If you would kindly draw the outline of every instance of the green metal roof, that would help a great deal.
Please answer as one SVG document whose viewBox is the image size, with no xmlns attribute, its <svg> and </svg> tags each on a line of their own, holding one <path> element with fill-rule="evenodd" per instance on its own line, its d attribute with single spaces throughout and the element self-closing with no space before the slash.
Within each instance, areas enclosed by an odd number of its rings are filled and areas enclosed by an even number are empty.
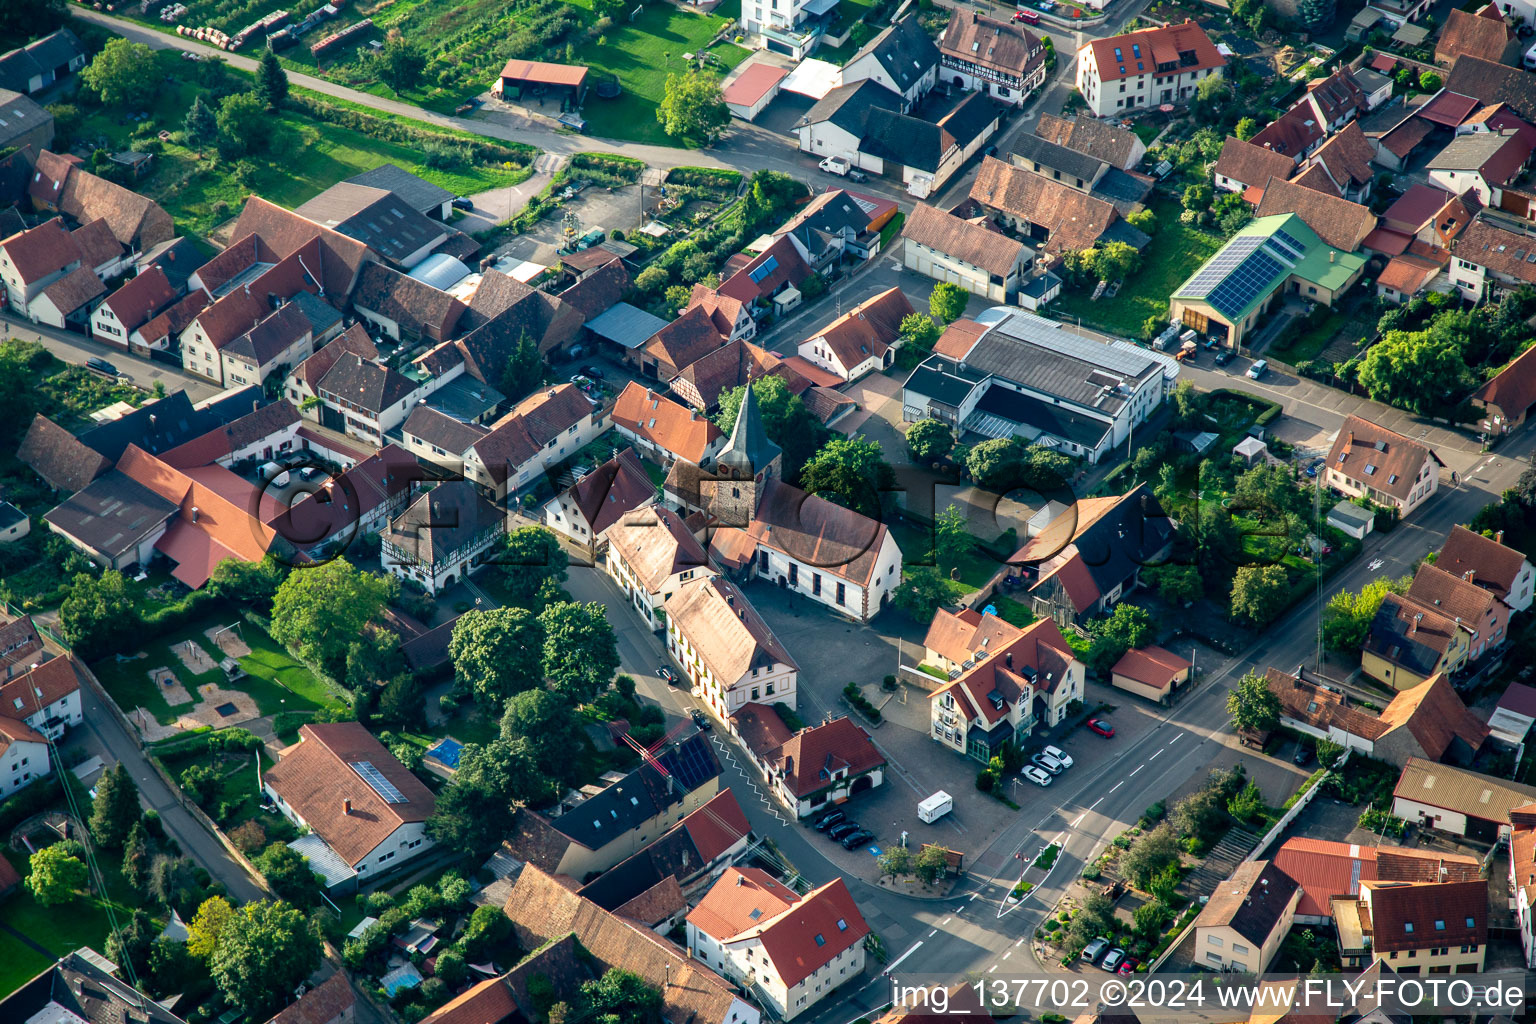
<svg viewBox="0 0 1536 1024">
<path fill-rule="evenodd" d="M 1366 262 L 1360 256 L 1331 249 L 1296 214 L 1283 214 L 1256 219 L 1244 227 L 1174 292 L 1172 297 L 1206 303 L 1234 324 L 1242 322 L 1292 275 L 1329 290 L 1340 289 Z"/>
</svg>

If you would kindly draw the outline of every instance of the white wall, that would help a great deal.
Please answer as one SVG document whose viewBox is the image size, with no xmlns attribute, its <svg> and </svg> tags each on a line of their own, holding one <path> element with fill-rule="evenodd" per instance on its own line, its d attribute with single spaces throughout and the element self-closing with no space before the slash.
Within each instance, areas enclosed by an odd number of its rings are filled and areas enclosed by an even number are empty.
<svg viewBox="0 0 1536 1024">
<path fill-rule="evenodd" d="M 1410 823 L 1417 823 L 1424 817 L 1429 818 L 1432 827 L 1454 834 L 1465 835 L 1467 826 L 1467 817 L 1463 814 L 1401 797 L 1394 797 L 1392 814 Z"/>
<path fill-rule="evenodd" d="M 38 778 L 50 774 L 52 770 L 47 745 L 34 741 L 19 740 L 11 742 L 0 757 L 0 796 L 7 796 L 20 790 Z"/>
<path fill-rule="evenodd" d="M 401 864 L 424 854 L 435 846 L 434 841 L 426 835 L 425 822 L 411 822 L 403 824 L 368 854 L 364 859 L 353 865 L 360 881 L 368 877 L 393 870 Z"/>
</svg>

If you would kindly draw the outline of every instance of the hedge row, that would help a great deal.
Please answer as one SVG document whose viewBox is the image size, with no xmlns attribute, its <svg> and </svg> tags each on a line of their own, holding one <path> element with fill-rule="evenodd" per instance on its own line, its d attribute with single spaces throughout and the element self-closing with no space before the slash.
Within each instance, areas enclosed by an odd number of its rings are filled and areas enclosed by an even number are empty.
<svg viewBox="0 0 1536 1024">
<path fill-rule="evenodd" d="M 430 144 L 464 146 L 470 150 L 475 160 L 485 163 L 510 163 L 528 166 L 540 153 L 535 147 L 519 143 L 502 144 L 417 128 L 398 120 L 382 117 L 354 108 L 323 102 L 307 95 L 294 94 L 287 101 L 289 106 L 317 120 L 360 132 L 372 137 L 423 148 Z"/>
</svg>

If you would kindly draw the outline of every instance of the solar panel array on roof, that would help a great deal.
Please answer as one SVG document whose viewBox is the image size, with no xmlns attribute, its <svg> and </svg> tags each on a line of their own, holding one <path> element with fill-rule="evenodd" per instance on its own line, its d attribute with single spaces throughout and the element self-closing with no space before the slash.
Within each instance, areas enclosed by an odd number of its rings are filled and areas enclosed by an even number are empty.
<svg viewBox="0 0 1536 1024">
<path fill-rule="evenodd" d="M 775 256 L 770 256 L 760 265 L 751 271 L 749 275 L 754 282 L 759 284 L 767 277 L 777 269 L 777 261 Z"/>
<path fill-rule="evenodd" d="M 1271 283 L 1284 266 L 1265 249 L 1261 248 L 1253 252 L 1218 284 L 1209 294 L 1208 300 L 1211 305 L 1229 318 L 1235 318 Z"/>
<path fill-rule="evenodd" d="M 1265 239 L 1260 235 L 1248 235 L 1235 238 L 1221 251 L 1203 266 L 1180 294 L 1198 298 L 1207 296 L 1245 259 L 1262 245 Z"/>
<path fill-rule="evenodd" d="M 362 761 L 349 764 L 353 769 L 386 803 L 399 804 L 409 802 L 405 796 L 368 761 Z"/>
<path fill-rule="evenodd" d="M 691 791 L 719 773 L 719 766 L 710 750 L 707 740 L 695 736 L 678 744 L 660 755 L 658 759 L 669 774 L 679 782 L 686 790 Z"/>
<path fill-rule="evenodd" d="M 1272 237 L 1284 243 L 1294 254 L 1294 258 L 1299 260 L 1306 253 L 1306 246 L 1292 235 L 1282 229 L 1277 229 Z"/>
</svg>

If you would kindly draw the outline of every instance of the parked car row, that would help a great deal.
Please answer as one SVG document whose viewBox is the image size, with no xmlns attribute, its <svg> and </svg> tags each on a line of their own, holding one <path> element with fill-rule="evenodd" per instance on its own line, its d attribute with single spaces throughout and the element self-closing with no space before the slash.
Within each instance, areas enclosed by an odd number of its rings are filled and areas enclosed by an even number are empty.
<svg viewBox="0 0 1536 1024">
<path fill-rule="evenodd" d="M 1090 942 L 1084 949 L 1081 955 L 1082 960 L 1089 964 L 1099 966 L 1104 970 L 1122 975 L 1131 975 L 1140 964 L 1136 958 L 1128 956 L 1122 948 L 1110 948 L 1110 939 L 1103 937 L 1099 937 Z"/>
<path fill-rule="evenodd" d="M 846 850 L 856 850 L 874 839 L 874 833 L 859 826 L 857 822 L 848 819 L 845 812 L 834 810 L 825 815 L 814 824 L 816 830 L 825 834 L 842 845 Z"/>
<path fill-rule="evenodd" d="M 1074 762 L 1071 756 L 1058 747 L 1047 745 L 1030 759 L 1032 763 L 1024 768 L 1021 773 L 1024 778 L 1042 787 L 1049 785 L 1055 776 L 1072 767 Z"/>
</svg>

